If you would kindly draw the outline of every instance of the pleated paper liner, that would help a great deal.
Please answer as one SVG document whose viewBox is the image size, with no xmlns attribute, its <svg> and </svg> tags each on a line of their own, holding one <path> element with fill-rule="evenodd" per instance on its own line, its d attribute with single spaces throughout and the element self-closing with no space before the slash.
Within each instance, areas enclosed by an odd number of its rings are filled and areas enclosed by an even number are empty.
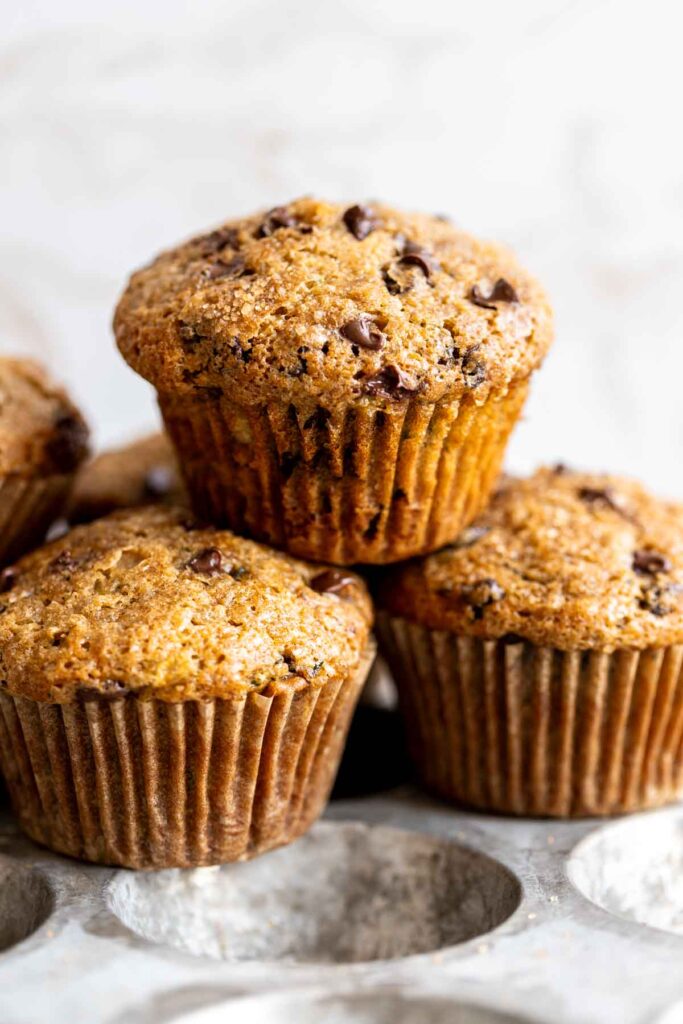
<svg viewBox="0 0 683 1024">
<path fill-rule="evenodd" d="M 286 404 L 249 408 L 219 397 L 182 402 L 162 394 L 159 399 L 166 426 L 176 448 L 196 512 L 203 518 L 287 550 L 300 557 L 339 564 L 385 563 L 436 549 L 452 539 L 481 511 L 498 475 L 508 438 L 525 401 L 528 385 L 525 380 L 477 405 L 472 392 L 459 401 L 445 398 L 435 403 L 413 400 L 386 403 L 384 407 L 358 404 L 342 414 L 314 406 L 303 410 Z"/>
<path fill-rule="evenodd" d="M 17 475 L 10 474 L 0 477 L 0 566 L 8 564 L 33 547 L 42 542 L 50 525 L 61 514 L 69 493 L 72 481 L 72 475 L 53 474 L 42 478 L 24 478 Z"/>
<path fill-rule="evenodd" d="M 576 817 L 629 812 L 665 804 L 683 796 L 683 645 L 639 651 L 563 651 L 529 644 L 477 639 L 429 629 L 380 613 L 378 627 L 382 648 L 396 678 L 412 756 L 425 785 L 445 798 L 480 809 L 518 815 Z"/>
<path fill-rule="evenodd" d="M 270 697 L 252 691 L 243 698 L 175 703 L 124 696 L 112 700 L 94 699 L 65 704 L 43 704 L 0 692 L 0 759 L 15 812 L 27 836 L 55 851 L 92 862 L 142 869 L 209 865 L 249 858 L 290 841 L 305 832 L 323 811 L 334 780 L 353 710 L 375 654 L 371 645 L 353 676 L 330 681 L 317 689 L 309 685 Z"/>
</svg>

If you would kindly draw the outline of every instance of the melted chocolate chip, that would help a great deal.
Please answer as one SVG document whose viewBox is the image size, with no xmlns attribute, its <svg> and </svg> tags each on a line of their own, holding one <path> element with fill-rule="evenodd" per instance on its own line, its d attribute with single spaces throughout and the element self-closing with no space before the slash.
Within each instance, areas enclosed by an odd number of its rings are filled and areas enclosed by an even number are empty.
<svg viewBox="0 0 683 1024">
<path fill-rule="evenodd" d="M 474 620 L 480 620 L 483 616 L 485 608 L 491 604 L 499 601 L 505 597 L 505 591 L 494 579 L 486 578 L 473 583 L 464 585 L 461 591 L 462 598 L 472 609 Z"/>
<path fill-rule="evenodd" d="M 514 288 L 504 278 L 499 278 L 493 286 L 488 295 L 484 294 L 481 288 L 478 284 L 473 285 L 467 297 L 474 304 L 483 308 L 495 310 L 497 302 L 508 303 L 516 303 L 520 301 Z"/>
<path fill-rule="evenodd" d="M 668 573 L 671 569 L 671 563 L 666 556 L 653 550 L 644 549 L 634 552 L 632 564 L 632 568 L 636 573 L 644 575 L 655 575 L 659 573 Z"/>
<path fill-rule="evenodd" d="M 463 354 L 461 364 L 461 369 L 463 374 L 465 386 L 471 389 L 474 389 L 481 385 L 486 379 L 486 366 L 485 362 L 477 357 L 480 346 L 476 345 Z"/>
<path fill-rule="evenodd" d="M 202 277 L 209 280 L 213 280 L 225 278 L 234 279 L 246 276 L 252 276 L 255 272 L 247 267 L 245 259 L 241 256 L 236 256 L 228 262 L 219 259 L 211 264 L 202 271 Z"/>
<path fill-rule="evenodd" d="M 364 314 L 357 318 L 349 321 L 339 329 L 341 336 L 353 344 L 366 349 L 376 351 L 380 349 L 386 339 L 384 335 L 370 317 Z"/>
<path fill-rule="evenodd" d="M 409 397 L 416 393 L 418 389 L 403 372 L 392 364 L 391 363 L 365 382 L 365 394 L 384 397 L 394 400 L 398 400 Z"/>
<path fill-rule="evenodd" d="M 403 243 L 402 253 L 398 260 L 399 264 L 414 266 L 418 267 L 428 280 L 434 271 L 440 269 L 440 265 L 434 256 L 430 251 L 416 243 L 408 240 Z"/>
<path fill-rule="evenodd" d="M 658 617 L 664 617 L 674 610 L 675 604 L 675 596 L 679 593 L 681 588 L 677 586 L 662 586 L 655 584 L 651 584 L 642 591 L 639 601 L 639 605 L 641 609 L 645 610 Z"/>
<path fill-rule="evenodd" d="M 196 573 L 212 577 L 215 577 L 223 574 L 229 572 L 230 568 L 220 550 L 214 547 L 209 547 L 200 551 L 188 561 L 187 567 Z"/>
<path fill-rule="evenodd" d="M 409 289 L 410 286 L 402 286 L 398 279 L 386 268 L 382 268 L 382 280 L 389 294 L 394 295 L 401 294 Z"/>
<path fill-rule="evenodd" d="M 297 228 L 308 231 L 312 230 L 302 225 L 298 218 L 285 207 L 276 207 L 270 211 L 256 232 L 256 238 L 263 238 L 268 237 L 278 230 L 284 228 Z"/>
<path fill-rule="evenodd" d="M 170 492 L 173 486 L 173 473 L 167 467 L 159 465 L 150 468 L 145 476 L 143 486 L 143 491 L 144 497 L 153 501 L 161 499 L 167 496 Z"/>
<path fill-rule="evenodd" d="M 17 570 L 12 566 L 7 566 L 0 571 L 0 593 L 8 593 L 13 587 L 18 577 Z"/>
<path fill-rule="evenodd" d="M 57 571 L 72 572 L 78 567 L 79 561 L 74 558 L 70 550 L 65 549 L 54 559 L 50 562 L 49 569 Z"/>
<path fill-rule="evenodd" d="M 487 535 L 490 531 L 490 527 L 484 526 L 478 526 L 474 525 L 464 529 L 453 542 L 446 546 L 448 548 L 456 550 L 467 548 L 473 545 Z"/>
<path fill-rule="evenodd" d="M 86 425 L 80 417 L 74 414 L 67 414 L 59 417 L 54 424 L 54 434 L 47 444 L 46 449 L 48 458 L 58 471 L 65 472 L 71 472 L 78 466 L 88 452 L 88 431 Z"/>
<path fill-rule="evenodd" d="M 342 218 L 344 224 L 349 231 L 357 240 L 362 241 L 374 230 L 378 227 L 378 222 L 372 210 L 367 207 L 360 205 L 354 205 L 346 210 Z"/>
<path fill-rule="evenodd" d="M 318 593 L 326 593 L 339 595 L 349 586 L 355 585 L 356 581 L 354 577 L 338 569 L 327 569 L 314 576 L 309 582 L 309 586 Z"/>
</svg>

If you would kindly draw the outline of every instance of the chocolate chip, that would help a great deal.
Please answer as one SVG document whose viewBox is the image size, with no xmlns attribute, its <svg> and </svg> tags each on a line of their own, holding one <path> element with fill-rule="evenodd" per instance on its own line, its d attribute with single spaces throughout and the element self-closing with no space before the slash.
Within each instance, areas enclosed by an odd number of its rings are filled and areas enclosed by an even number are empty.
<svg viewBox="0 0 683 1024">
<path fill-rule="evenodd" d="M 80 561 L 74 558 L 70 550 L 65 549 L 50 562 L 49 568 L 56 571 L 71 572 L 77 568 Z"/>
<path fill-rule="evenodd" d="M 610 488 L 601 488 L 583 487 L 578 490 L 578 495 L 581 500 L 590 505 L 603 505 L 623 515 L 623 510 L 614 491 Z"/>
<path fill-rule="evenodd" d="M 655 575 L 659 573 L 668 573 L 671 569 L 671 563 L 666 556 L 653 550 L 643 549 L 634 552 L 632 566 L 634 572 L 644 575 Z"/>
<path fill-rule="evenodd" d="M 372 210 L 367 207 L 360 205 L 354 205 L 346 210 L 342 218 L 344 224 L 351 234 L 359 241 L 363 240 L 374 230 L 378 227 L 378 222 Z"/>
<path fill-rule="evenodd" d="M 490 531 L 490 527 L 474 525 L 464 529 L 453 542 L 445 547 L 456 550 L 467 548 L 473 545 L 487 535 Z"/>
<path fill-rule="evenodd" d="M 556 463 L 552 468 L 552 472 L 556 475 L 565 475 L 570 471 L 566 464 L 562 463 Z"/>
<path fill-rule="evenodd" d="M 386 268 L 382 268 L 382 280 L 388 292 L 392 295 L 396 295 L 401 294 L 409 289 L 410 286 L 402 286 L 398 279 Z"/>
<path fill-rule="evenodd" d="M 191 244 L 197 245 L 201 249 L 202 255 L 209 255 L 217 252 L 228 246 L 234 249 L 239 248 L 239 239 L 237 229 L 225 227 L 215 230 L 207 234 L 193 239 Z"/>
<path fill-rule="evenodd" d="M 58 471 L 65 472 L 71 472 L 78 466 L 88 452 L 88 430 L 83 420 L 75 414 L 66 414 L 58 417 L 54 424 L 54 434 L 47 443 L 46 450 L 48 458 Z"/>
<path fill-rule="evenodd" d="M 369 350 L 376 351 L 380 349 L 386 339 L 370 316 L 363 314 L 357 318 L 347 322 L 339 330 L 342 337 L 354 344 Z"/>
<path fill-rule="evenodd" d="M 10 591 L 13 587 L 18 577 L 17 570 L 12 566 L 7 566 L 0 571 L 0 593 L 5 593 Z"/>
<path fill-rule="evenodd" d="M 230 566 L 226 564 L 226 561 L 221 551 L 214 547 L 209 547 L 200 551 L 188 561 L 187 567 L 196 573 L 212 577 L 222 575 L 230 571 Z"/>
<path fill-rule="evenodd" d="M 478 284 L 473 285 L 467 297 L 474 304 L 483 308 L 495 310 L 497 302 L 508 303 L 516 303 L 520 301 L 514 288 L 504 278 L 499 278 L 493 286 L 488 295 L 484 294 L 481 288 Z"/>
<path fill-rule="evenodd" d="M 173 488 L 174 476 L 171 470 L 163 465 L 151 467 L 145 476 L 143 486 L 143 491 L 144 497 L 153 501 L 161 499 L 167 496 Z"/>
<path fill-rule="evenodd" d="M 663 617 L 673 611 L 675 606 L 675 595 L 679 594 L 681 589 L 679 586 L 662 586 L 655 584 L 651 584 L 642 591 L 639 601 L 639 605 L 641 609 L 645 610 L 658 617 Z"/>
<path fill-rule="evenodd" d="M 483 616 L 485 608 L 491 604 L 499 601 L 505 597 L 505 591 L 494 579 L 486 578 L 473 583 L 464 585 L 461 590 L 462 599 L 472 608 L 474 620 L 480 620 Z"/>
<path fill-rule="evenodd" d="M 209 280 L 214 280 L 224 278 L 236 279 L 241 277 L 254 275 L 254 271 L 247 267 L 245 259 L 241 256 L 236 256 L 228 262 L 217 260 L 211 264 L 202 271 L 202 277 Z"/>
<path fill-rule="evenodd" d="M 414 266 L 418 267 L 428 280 L 434 271 L 440 269 L 440 265 L 434 256 L 430 251 L 416 243 L 409 240 L 403 243 L 402 253 L 398 260 L 399 264 Z"/>
<path fill-rule="evenodd" d="M 365 384 L 365 394 L 384 397 L 394 400 L 398 400 L 409 397 L 417 393 L 418 388 L 396 365 L 390 364 L 368 379 Z"/>
<path fill-rule="evenodd" d="M 484 361 L 476 357 L 480 347 L 479 345 L 475 345 L 463 354 L 461 364 L 461 369 L 463 374 L 465 386 L 471 389 L 474 389 L 481 385 L 486 379 L 486 365 Z"/>
<path fill-rule="evenodd" d="M 314 576 L 309 582 L 309 586 L 318 593 L 326 593 L 339 595 L 344 591 L 346 587 L 355 585 L 356 579 L 352 576 L 339 569 L 326 569 Z"/>
<path fill-rule="evenodd" d="M 262 238 L 269 237 L 276 231 L 283 228 L 301 228 L 302 226 L 298 218 L 285 207 L 276 207 L 270 211 L 256 232 L 256 238 Z"/>
</svg>

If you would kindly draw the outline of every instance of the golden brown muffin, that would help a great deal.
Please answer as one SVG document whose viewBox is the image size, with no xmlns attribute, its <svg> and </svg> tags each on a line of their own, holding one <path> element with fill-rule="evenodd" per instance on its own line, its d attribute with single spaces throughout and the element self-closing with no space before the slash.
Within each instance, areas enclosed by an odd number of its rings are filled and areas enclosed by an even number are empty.
<svg viewBox="0 0 683 1024">
<path fill-rule="evenodd" d="M 531 373 L 540 364 L 552 339 L 551 313 L 543 291 L 503 247 L 477 241 L 438 218 L 400 213 L 382 205 L 345 207 L 304 198 L 281 208 L 230 223 L 166 253 L 133 277 L 115 312 L 115 334 L 124 358 L 156 387 L 165 421 L 180 458 L 195 507 L 205 517 L 304 555 L 341 563 L 390 561 L 433 549 L 454 536 L 485 503 L 510 432 L 521 410 Z"/>
<path fill-rule="evenodd" d="M 573 816 L 631 811 L 667 802 L 683 793 L 683 506 L 651 497 L 638 483 L 612 476 L 575 473 L 560 468 L 541 470 L 527 480 L 507 480 L 495 495 L 488 510 L 447 549 L 387 572 L 379 587 L 379 633 L 400 690 L 415 757 L 426 783 L 444 795 L 479 807 L 507 812 Z"/>
<path fill-rule="evenodd" d="M 249 857 L 287 842 L 307 829 L 322 810 L 334 778 L 351 714 L 371 660 L 371 605 L 362 581 L 352 574 L 297 561 L 224 531 L 197 527 L 183 510 L 154 507 L 118 513 L 73 530 L 68 536 L 27 556 L 15 566 L 0 606 L 1 757 L 14 807 L 27 834 L 53 849 L 92 861 L 144 868 L 209 864 Z"/>
<path fill-rule="evenodd" d="M 118 509 L 139 507 L 146 504 L 182 505 L 186 500 L 186 494 L 181 480 L 173 447 L 165 434 L 158 433 L 137 440 L 119 449 L 105 451 L 84 466 L 78 474 L 67 512 L 68 521 L 75 524 L 92 521 Z"/>
<path fill-rule="evenodd" d="M 75 472 L 87 454 L 88 430 L 81 415 L 62 389 L 55 385 L 41 366 L 31 360 L 0 357 L 0 564 L 7 564 L 42 539 L 50 522 L 59 516 L 68 497 Z"/>
</svg>

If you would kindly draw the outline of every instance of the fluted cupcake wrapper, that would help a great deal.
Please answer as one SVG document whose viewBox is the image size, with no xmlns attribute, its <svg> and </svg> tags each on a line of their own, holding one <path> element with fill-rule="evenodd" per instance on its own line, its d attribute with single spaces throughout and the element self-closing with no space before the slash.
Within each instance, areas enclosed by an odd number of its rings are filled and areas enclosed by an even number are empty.
<svg viewBox="0 0 683 1024">
<path fill-rule="evenodd" d="M 639 651 L 564 651 L 530 644 L 479 639 L 433 630 L 381 613 L 377 624 L 382 647 L 396 679 L 412 756 L 425 785 L 446 798 L 482 809 L 520 815 L 574 817 L 622 813 L 658 806 L 683 796 L 683 645 Z"/>
<path fill-rule="evenodd" d="M 305 558 L 339 564 L 385 563 L 436 549 L 454 538 L 482 509 L 498 475 L 507 441 L 525 400 L 528 384 L 525 380 L 477 405 L 472 393 L 457 402 L 447 397 L 433 404 L 416 399 L 386 404 L 385 408 L 359 404 L 342 413 L 315 406 L 303 409 L 287 403 L 252 408 L 218 397 L 182 401 L 160 394 L 160 406 L 197 513 L 207 520 L 224 525 Z"/>
<path fill-rule="evenodd" d="M 331 680 L 318 689 L 307 686 L 271 697 L 253 692 L 243 698 L 171 703 L 128 696 L 110 700 L 92 699 L 61 705 L 40 703 L 0 692 L 0 759 L 15 812 L 24 831 L 34 840 L 58 852 L 97 863 L 141 869 L 208 865 L 249 858 L 292 840 L 307 830 L 323 810 L 333 783 L 353 710 L 375 652 L 370 647 L 359 668 L 350 678 Z"/>
<path fill-rule="evenodd" d="M 50 525 L 61 513 L 68 497 L 72 481 L 71 475 L 54 474 L 39 478 L 26 478 L 12 474 L 0 476 L 0 565 L 6 565 L 28 550 L 42 542 Z"/>
</svg>

